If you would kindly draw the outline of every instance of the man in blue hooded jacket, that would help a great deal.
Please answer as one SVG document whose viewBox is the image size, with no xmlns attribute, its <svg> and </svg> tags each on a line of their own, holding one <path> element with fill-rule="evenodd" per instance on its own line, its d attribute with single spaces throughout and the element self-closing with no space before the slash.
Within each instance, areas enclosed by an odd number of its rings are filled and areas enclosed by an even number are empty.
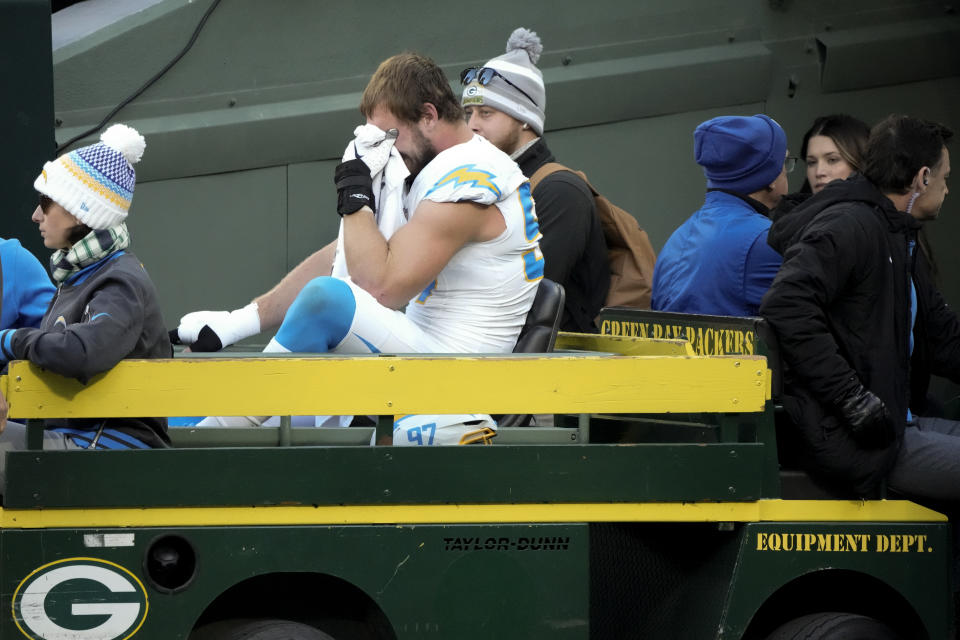
<svg viewBox="0 0 960 640">
<path fill-rule="evenodd" d="M 654 310 L 734 316 L 757 316 L 762 297 L 769 287 L 781 264 L 781 257 L 767 245 L 767 235 L 771 222 L 768 215 L 787 191 L 786 173 L 792 169 L 796 159 L 788 159 L 786 135 L 777 122 L 765 115 L 748 116 L 720 116 L 701 123 L 694 132 L 695 161 L 703 167 L 707 182 L 706 202 L 671 235 L 658 257 L 654 273 L 651 306 Z"/>
</svg>

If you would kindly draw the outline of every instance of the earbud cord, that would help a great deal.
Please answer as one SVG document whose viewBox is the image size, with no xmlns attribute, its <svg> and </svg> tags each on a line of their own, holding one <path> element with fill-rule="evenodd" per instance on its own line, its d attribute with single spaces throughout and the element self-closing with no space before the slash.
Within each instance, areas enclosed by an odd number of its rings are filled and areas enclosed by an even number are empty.
<svg viewBox="0 0 960 640">
<path fill-rule="evenodd" d="M 906 214 L 910 214 L 915 201 L 921 193 L 918 191 L 914 191 L 907 205 L 906 210 Z"/>
</svg>

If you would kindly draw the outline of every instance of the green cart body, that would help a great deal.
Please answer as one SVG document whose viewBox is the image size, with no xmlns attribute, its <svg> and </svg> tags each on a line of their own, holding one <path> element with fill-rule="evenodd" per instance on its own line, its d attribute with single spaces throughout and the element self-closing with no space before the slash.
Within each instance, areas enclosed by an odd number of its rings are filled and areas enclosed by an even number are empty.
<svg viewBox="0 0 960 640">
<path fill-rule="evenodd" d="M 503 429 L 491 446 L 431 447 L 369 446 L 374 428 L 326 429 L 294 427 L 235 429 L 173 429 L 174 449 L 88 453 L 28 451 L 8 453 L 8 486 L 0 521 L 0 633 L 4 638 L 236 638 L 248 619 L 279 629 L 294 622 L 334 638 L 766 638 L 783 622 L 824 610 L 858 614 L 882 621 L 903 638 L 946 638 L 951 631 L 950 527 L 941 514 L 904 500 L 783 500 L 779 494 L 768 368 L 762 355 L 697 356 L 686 342 L 561 333 L 556 354 L 460 357 L 179 358 L 169 361 L 128 361 L 84 386 L 19 361 L 2 383 L 15 418 L 133 415 L 221 413 L 260 414 L 277 411 L 370 414 L 467 411 L 553 413 L 569 416 L 575 425 Z M 623 442 L 623 435 L 655 432 L 659 437 Z"/>
</svg>

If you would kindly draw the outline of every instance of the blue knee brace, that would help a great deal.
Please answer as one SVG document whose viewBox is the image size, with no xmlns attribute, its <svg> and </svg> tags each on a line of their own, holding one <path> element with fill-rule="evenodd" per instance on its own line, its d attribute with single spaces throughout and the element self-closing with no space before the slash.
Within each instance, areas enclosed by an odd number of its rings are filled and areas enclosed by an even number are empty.
<svg viewBox="0 0 960 640">
<path fill-rule="evenodd" d="M 296 352 L 328 352 L 337 346 L 348 333 L 356 311 L 356 301 L 350 287 L 344 281 L 330 277 L 318 277 L 308 283 L 300 292 L 289 309 L 276 335 L 276 339 L 283 347 Z"/>
</svg>

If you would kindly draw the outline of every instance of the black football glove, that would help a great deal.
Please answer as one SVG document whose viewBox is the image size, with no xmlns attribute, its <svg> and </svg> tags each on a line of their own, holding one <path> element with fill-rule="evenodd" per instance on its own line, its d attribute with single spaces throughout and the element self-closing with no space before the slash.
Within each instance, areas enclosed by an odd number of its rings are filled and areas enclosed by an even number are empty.
<svg viewBox="0 0 960 640">
<path fill-rule="evenodd" d="M 361 159 L 354 159 L 343 162 L 337 166 L 334 179 L 338 193 L 337 213 L 341 216 L 352 214 L 366 206 L 376 212 L 370 168 Z"/>
</svg>

